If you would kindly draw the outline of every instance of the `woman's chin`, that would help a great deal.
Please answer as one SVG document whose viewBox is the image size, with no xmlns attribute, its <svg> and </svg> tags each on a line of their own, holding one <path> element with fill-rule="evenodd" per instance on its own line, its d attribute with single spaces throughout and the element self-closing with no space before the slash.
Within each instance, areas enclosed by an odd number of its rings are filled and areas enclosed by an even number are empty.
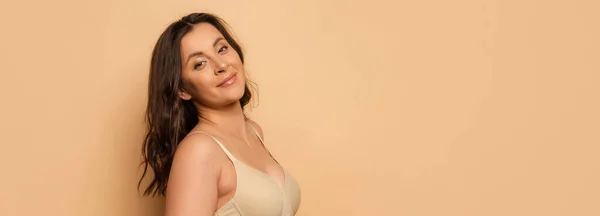
<svg viewBox="0 0 600 216">
<path fill-rule="evenodd" d="M 236 103 L 239 103 L 240 99 L 243 97 L 244 93 L 244 88 L 236 89 L 233 88 L 226 91 L 219 92 L 222 93 L 217 97 L 219 102 L 215 104 L 219 104 L 219 106 L 223 106 L 226 107 Z"/>
<path fill-rule="evenodd" d="M 239 103 L 240 99 L 243 97 L 243 93 L 241 94 L 235 94 L 229 95 L 226 97 L 225 98 L 225 103 L 228 105 L 232 104 Z"/>
</svg>

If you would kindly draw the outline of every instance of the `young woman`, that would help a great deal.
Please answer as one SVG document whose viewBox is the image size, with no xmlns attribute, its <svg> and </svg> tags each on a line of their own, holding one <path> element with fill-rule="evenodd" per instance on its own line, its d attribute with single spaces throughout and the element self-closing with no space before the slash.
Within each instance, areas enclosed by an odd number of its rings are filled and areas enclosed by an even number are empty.
<svg viewBox="0 0 600 216">
<path fill-rule="evenodd" d="M 231 216 L 294 216 L 300 205 L 300 191 L 297 182 L 271 155 L 264 145 L 264 138 L 260 125 L 246 117 L 243 110 L 252 97 L 245 71 L 243 54 L 240 45 L 234 39 L 221 19 L 213 15 L 205 13 L 194 13 L 186 16 L 168 26 L 157 41 L 152 55 L 149 82 L 149 95 L 146 114 L 148 131 L 142 147 L 145 167 L 140 184 L 144 178 L 149 165 L 155 174 L 143 195 L 158 194 L 166 195 L 166 216 L 206 216 L 210 215 Z"/>
</svg>

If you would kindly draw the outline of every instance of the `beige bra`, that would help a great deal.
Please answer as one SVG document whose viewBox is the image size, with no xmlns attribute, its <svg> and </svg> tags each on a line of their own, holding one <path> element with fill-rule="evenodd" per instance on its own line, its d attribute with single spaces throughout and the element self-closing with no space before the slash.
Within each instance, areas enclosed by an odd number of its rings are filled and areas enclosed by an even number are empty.
<svg viewBox="0 0 600 216">
<path fill-rule="evenodd" d="M 208 135 L 217 143 L 232 162 L 237 176 L 236 189 L 233 197 L 224 205 L 215 212 L 214 216 L 292 216 L 296 214 L 300 204 L 301 192 L 298 184 L 292 176 L 282 167 L 284 174 L 284 182 L 282 186 L 271 176 L 236 159 L 219 140 L 209 134 L 199 131 L 196 133 L 202 133 Z M 250 125 L 256 135 L 264 146 L 264 141 L 253 127 Z"/>
</svg>

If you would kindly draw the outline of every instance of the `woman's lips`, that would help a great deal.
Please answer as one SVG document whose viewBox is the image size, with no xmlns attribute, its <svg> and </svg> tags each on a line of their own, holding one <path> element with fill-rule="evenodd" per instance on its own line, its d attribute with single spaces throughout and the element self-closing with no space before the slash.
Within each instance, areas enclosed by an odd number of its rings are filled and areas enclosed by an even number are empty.
<svg viewBox="0 0 600 216">
<path fill-rule="evenodd" d="M 217 87 L 227 87 L 232 85 L 235 84 L 235 83 L 237 79 L 236 80 L 237 73 L 235 73 L 233 74 L 227 78 L 225 78 L 222 82 L 217 85 Z"/>
</svg>

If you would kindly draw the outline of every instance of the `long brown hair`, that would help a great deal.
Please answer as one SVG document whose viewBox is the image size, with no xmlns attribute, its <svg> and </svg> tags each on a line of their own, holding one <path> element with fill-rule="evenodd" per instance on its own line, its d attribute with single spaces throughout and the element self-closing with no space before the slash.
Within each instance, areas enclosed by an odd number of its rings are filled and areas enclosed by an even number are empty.
<svg viewBox="0 0 600 216">
<path fill-rule="evenodd" d="M 159 193 L 165 195 L 172 162 L 177 145 L 191 130 L 198 122 L 198 112 L 191 101 L 182 100 L 178 96 L 178 92 L 182 87 L 181 70 L 182 72 L 181 43 L 182 37 L 192 30 L 195 24 L 208 23 L 214 26 L 224 37 L 234 50 L 238 53 L 242 63 L 244 62 L 243 53 L 241 47 L 234 39 L 226 27 L 228 25 L 220 18 L 210 13 L 192 13 L 169 25 L 160 36 L 152 53 L 149 75 L 148 92 L 148 101 L 145 115 L 147 126 L 147 132 L 142 147 L 142 151 L 144 171 L 138 183 L 138 190 L 150 167 L 154 174 L 152 180 L 144 191 L 144 195 L 155 195 Z M 244 94 L 239 101 L 243 109 L 249 102 L 252 96 L 247 80 Z"/>
</svg>

